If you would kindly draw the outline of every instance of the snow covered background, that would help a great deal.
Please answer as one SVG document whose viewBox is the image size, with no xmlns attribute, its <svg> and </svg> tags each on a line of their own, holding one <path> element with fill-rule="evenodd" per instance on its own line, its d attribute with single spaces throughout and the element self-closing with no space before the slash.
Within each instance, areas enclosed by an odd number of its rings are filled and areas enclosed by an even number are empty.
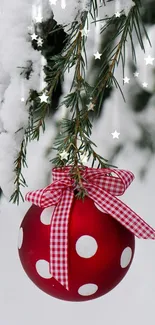
<svg viewBox="0 0 155 325">
<path fill-rule="evenodd" d="M 41 65 L 40 53 L 32 49 L 27 27 L 31 24 L 32 10 L 32 5 L 38 2 L 30 0 L 16 0 L 8 1 L 0 0 L 0 97 L 1 101 L 0 114 L 0 184 L 5 194 L 0 203 L 0 317 L 0 323 L 4 325 L 39 325 L 51 323 L 70 325 L 87 325 L 102 324 L 111 325 L 116 324 L 123 325 L 138 324 L 145 325 L 154 321 L 155 277 L 155 241 L 136 240 L 136 248 L 135 257 L 128 273 L 121 283 L 108 294 L 96 300 L 82 303 L 70 303 L 57 300 L 43 293 L 28 279 L 21 266 L 18 256 L 17 246 L 18 230 L 23 217 L 30 205 L 29 203 L 22 203 L 18 208 L 6 200 L 12 192 L 12 181 L 13 177 L 12 168 L 15 155 L 21 140 L 14 138 L 14 133 L 19 127 L 27 125 L 27 112 L 23 102 L 19 99 L 23 96 L 26 97 L 30 88 L 39 89 L 38 76 Z M 130 59 L 129 52 L 125 73 L 131 79 L 131 83 L 123 86 L 121 67 L 116 70 L 116 77 L 122 86 L 128 102 L 124 102 L 118 90 L 113 92 L 111 96 L 105 103 L 104 112 L 94 126 L 93 137 L 98 146 L 98 152 L 108 159 L 117 144 L 125 143 L 125 147 L 119 156 L 112 162 L 120 168 L 131 170 L 135 175 L 135 180 L 121 199 L 125 202 L 151 225 L 155 228 L 155 208 L 154 204 L 155 172 L 155 158 L 153 154 L 148 165 L 148 171 L 146 177 L 141 182 L 139 176 L 139 170 L 148 163 L 149 151 L 135 148 L 134 141 L 140 137 L 141 132 L 137 122 L 147 120 L 150 128 L 155 128 L 155 120 L 154 97 L 150 101 L 146 110 L 137 116 L 129 109 L 131 92 L 136 83 L 148 82 L 149 91 L 153 91 L 154 86 L 153 73 L 153 66 L 146 67 L 144 63 L 144 54 L 136 44 L 137 53 L 139 77 L 136 81 L 129 69 L 128 63 Z M 54 126 L 48 121 L 46 127 L 46 131 L 38 143 L 34 142 L 29 145 L 27 159 L 29 168 L 24 172 L 30 191 L 47 185 L 50 180 L 50 174 L 51 166 L 47 158 L 46 152 L 51 145 L 55 132 Z M 34 73 L 29 81 L 21 81 L 20 70 L 16 67 L 25 66 L 28 58 L 34 62 Z M 95 49 L 94 38 L 95 30 L 92 26 L 88 40 L 88 57 L 92 57 Z M 48 18 L 50 8 L 47 0 L 42 0 L 44 19 Z M 61 10 L 53 6 L 55 18 L 58 22 L 62 22 Z M 155 47 L 149 48 L 146 42 L 146 50 L 145 57 L 150 55 L 155 57 Z M 153 45 L 155 26 L 147 29 Z M 119 139 L 112 139 L 111 133 L 116 129 L 121 133 Z M 64 93 L 68 90 L 71 77 L 71 72 L 66 78 Z M 69 15 L 65 19 L 69 19 L 74 8 L 70 7 Z"/>
</svg>

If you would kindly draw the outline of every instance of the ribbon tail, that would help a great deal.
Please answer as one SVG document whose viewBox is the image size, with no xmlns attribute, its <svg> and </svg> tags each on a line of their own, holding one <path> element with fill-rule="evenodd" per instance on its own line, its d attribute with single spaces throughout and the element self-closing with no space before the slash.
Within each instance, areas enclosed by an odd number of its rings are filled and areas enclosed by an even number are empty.
<svg viewBox="0 0 155 325">
<path fill-rule="evenodd" d="M 90 188 L 87 184 L 88 194 L 103 210 L 104 210 L 124 226 L 133 233 L 136 237 L 146 239 L 154 239 L 155 241 L 155 229 L 154 229 L 150 226 L 139 216 L 131 209 L 124 203 L 117 198 L 112 196 L 111 194 L 95 186 L 91 186 Z"/>
<path fill-rule="evenodd" d="M 68 227 L 69 221 L 70 211 L 74 196 L 74 193 L 69 188 L 62 192 L 62 194 L 61 201 L 57 204 L 56 208 L 55 208 L 51 224 L 50 237 L 50 272 L 55 279 L 63 286 L 68 290 L 69 290 L 68 270 Z"/>
</svg>

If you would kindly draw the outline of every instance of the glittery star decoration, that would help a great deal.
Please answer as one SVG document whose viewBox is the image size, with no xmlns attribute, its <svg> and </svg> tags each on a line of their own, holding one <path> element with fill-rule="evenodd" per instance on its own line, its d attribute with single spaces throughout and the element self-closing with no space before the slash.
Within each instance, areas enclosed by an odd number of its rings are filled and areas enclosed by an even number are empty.
<svg viewBox="0 0 155 325">
<path fill-rule="evenodd" d="M 89 31 L 85 26 L 82 30 L 80 30 L 82 36 L 86 36 L 87 38 Z"/>
<path fill-rule="evenodd" d="M 48 97 L 44 92 L 40 97 L 39 95 L 39 97 L 41 101 L 42 104 L 44 102 L 47 103 Z"/>
<path fill-rule="evenodd" d="M 100 59 L 102 54 L 97 51 L 94 55 L 95 59 L 96 61 L 96 59 Z"/>
<path fill-rule="evenodd" d="M 115 138 L 119 139 L 120 132 L 119 134 L 116 130 L 112 133 L 111 133 L 113 137 L 113 140 Z"/>
<path fill-rule="evenodd" d="M 68 153 L 64 150 L 63 152 L 59 153 L 61 160 L 62 160 L 66 159 L 67 161 L 68 157 Z"/>
<path fill-rule="evenodd" d="M 24 102 L 25 101 L 24 97 L 21 97 L 21 102 Z"/>
<path fill-rule="evenodd" d="M 115 14 L 115 17 L 120 18 L 121 14 L 118 10 Z"/>
<path fill-rule="evenodd" d="M 96 106 L 91 102 L 87 105 L 86 106 L 88 107 L 88 111 L 92 110 L 93 111 L 94 110 L 94 106 Z"/>
<path fill-rule="evenodd" d="M 43 39 L 39 37 L 37 41 L 38 46 L 42 46 L 43 44 Z"/>
<path fill-rule="evenodd" d="M 52 5 L 56 5 L 57 0 L 49 0 L 51 6 Z"/>
<path fill-rule="evenodd" d="M 136 71 L 134 74 L 135 77 L 138 77 L 139 76 L 139 72 Z"/>
<path fill-rule="evenodd" d="M 37 36 L 38 37 L 34 32 L 31 36 L 32 40 L 37 40 Z"/>
<path fill-rule="evenodd" d="M 131 78 L 126 77 L 124 78 L 123 79 L 124 83 L 129 83 L 130 79 Z"/>
<path fill-rule="evenodd" d="M 145 83 L 142 83 L 143 88 L 147 88 L 148 87 L 148 83 L 144 82 Z"/>
<path fill-rule="evenodd" d="M 154 62 L 155 58 L 152 58 L 150 55 L 146 58 L 143 59 L 146 61 L 146 65 L 150 65 L 148 64 L 153 65 L 153 60 Z"/>
</svg>

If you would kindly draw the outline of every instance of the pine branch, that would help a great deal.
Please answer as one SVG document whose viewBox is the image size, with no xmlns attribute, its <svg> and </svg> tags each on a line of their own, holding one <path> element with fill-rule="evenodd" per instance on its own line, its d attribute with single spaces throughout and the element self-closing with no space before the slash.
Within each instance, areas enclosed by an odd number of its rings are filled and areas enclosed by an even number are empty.
<svg viewBox="0 0 155 325">
<path fill-rule="evenodd" d="M 124 78 L 125 56 L 125 47 L 128 36 L 129 36 L 131 44 L 132 55 L 135 62 L 136 62 L 136 55 L 133 41 L 132 36 L 133 30 L 135 30 L 138 40 L 142 50 L 145 50 L 141 33 L 140 26 L 140 22 L 142 26 L 145 34 L 150 43 L 145 27 L 142 22 L 140 12 L 139 10 L 140 2 L 141 1 L 137 0 L 136 5 L 132 7 L 127 17 L 124 15 L 119 18 L 119 20 L 114 16 L 110 18 L 106 18 L 107 22 L 103 28 L 102 27 L 101 33 L 103 33 L 111 24 L 115 24 L 115 29 L 116 31 L 109 41 L 107 45 L 104 49 L 102 55 L 101 63 L 102 63 L 99 75 L 98 76 L 98 81 L 92 92 L 91 96 L 93 97 L 93 103 L 96 104 L 97 100 L 100 98 L 96 113 L 99 114 L 104 93 L 106 87 L 111 87 L 115 83 L 120 90 L 123 98 L 125 102 L 125 99 L 122 90 L 114 76 L 114 72 L 116 64 L 118 65 L 121 58 L 123 73 Z M 111 45 L 113 42 L 121 33 L 121 38 L 115 47 L 111 49 Z M 109 67 L 107 70 L 107 57 L 109 62 Z"/>
<path fill-rule="evenodd" d="M 14 172 L 16 173 L 16 177 L 14 181 L 15 186 L 15 190 L 13 194 L 11 195 L 10 200 L 11 201 L 14 203 L 20 204 L 19 203 L 21 198 L 24 203 L 24 199 L 21 190 L 21 186 L 23 187 L 27 186 L 26 182 L 22 173 L 22 167 L 28 167 L 26 161 L 26 156 L 27 140 L 28 140 L 25 136 L 21 144 L 21 148 L 19 153 L 18 154 L 17 158 L 14 163 L 15 165 L 15 167 Z"/>
<path fill-rule="evenodd" d="M 83 27 L 81 26 L 80 30 L 78 31 L 76 53 L 75 52 L 76 58 L 75 71 L 73 79 L 72 88 L 74 88 L 73 92 L 66 96 L 65 101 L 64 99 L 63 104 L 70 108 L 70 112 L 73 112 L 71 120 L 64 119 L 62 123 L 62 135 L 57 138 L 55 142 L 55 147 L 54 149 L 58 151 L 57 157 L 52 160 L 55 166 L 60 167 L 60 166 L 71 165 L 71 170 L 70 172 L 72 177 L 75 181 L 75 186 L 78 190 L 76 196 L 82 199 L 86 194 L 85 188 L 83 186 L 81 172 L 84 166 L 80 158 L 80 154 L 84 153 L 88 155 L 88 159 L 93 155 L 93 166 L 96 160 L 98 161 L 98 167 L 105 167 L 110 166 L 106 163 L 105 159 L 98 155 L 92 148 L 95 144 L 90 140 L 92 125 L 89 119 L 88 113 L 83 102 L 81 94 L 82 89 L 85 93 L 86 97 L 89 98 L 89 88 L 82 77 L 85 75 L 85 62 L 82 55 L 82 51 L 85 44 L 83 40 L 81 32 Z M 61 154 L 62 150 L 66 152 L 69 158 L 62 159 Z M 80 139 L 80 145 L 77 144 Z"/>
<path fill-rule="evenodd" d="M 135 5 L 130 11 L 126 18 L 124 14 L 118 19 L 114 16 L 110 18 L 106 19 L 106 25 L 102 28 L 101 33 L 112 24 L 116 25 L 115 32 L 109 41 L 102 54 L 101 67 L 98 76 L 98 81 L 94 87 L 90 86 L 85 80 L 87 63 L 87 55 L 85 45 L 87 38 L 82 35 L 82 29 L 89 26 L 88 13 L 85 11 L 81 13 L 80 22 L 74 21 L 68 31 L 68 36 L 63 48 L 59 54 L 48 57 L 48 64 L 46 68 L 46 82 L 49 84 L 39 94 L 35 92 L 31 92 L 27 102 L 29 106 L 29 123 L 28 127 L 25 131 L 25 135 L 21 147 L 21 149 L 15 162 L 16 180 L 15 178 L 16 190 L 10 199 L 19 202 L 19 197 L 22 195 L 19 187 L 27 185 L 22 174 L 22 166 L 24 166 L 26 161 L 26 151 L 27 141 L 35 139 L 39 140 L 41 126 L 45 131 L 45 118 L 49 110 L 50 100 L 58 84 L 59 80 L 64 80 L 64 73 L 74 67 L 74 74 L 70 91 L 61 104 L 66 106 L 71 114 L 71 119 L 63 119 L 61 125 L 61 133 L 57 137 L 54 144 L 54 149 L 57 150 L 57 155 L 52 161 L 56 168 L 71 165 L 71 175 L 75 181 L 75 185 L 78 190 L 77 197 L 84 197 L 86 192 L 83 186 L 83 180 L 81 175 L 81 171 L 85 167 L 80 155 L 87 155 L 88 160 L 92 158 L 92 167 L 97 163 L 97 167 L 116 167 L 108 164 L 108 161 L 96 153 L 94 149 L 95 144 L 91 140 L 92 125 L 89 116 L 89 111 L 86 107 L 86 98 L 88 103 L 95 107 L 95 112 L 99 111 L 101 106 L 103 93 L 106 87 L 113 84 L 121 90 L 120 86 L 114 76 L 115 65 L 121 60 L 123 69 L 123 75 L 124 77 L 125 54 L 125 48 L 127 37 L 129 36 L 134 59 L 136 58 L 132 34 L 134 29 L 141 48 L 144 49 L 140 26 L 142 24 L 139 10 L 140 0 L 136 0 Z M 93 18 L 95 23 L 98 15 L 99 7 L 97 0 L 90 0 L 90 14 Z M 39 98 L 43 93 L 47 94 L 49 101 L 42 103 Z M 120 36 L 119 42 L 113 48 L 112 43 Z M 55 33 L 57 29 L 56 27 L 51 33 Z M 94 106 L 98 100 L 98 107 Z M 109 66 L 107 66 L 107 57 L 109 62 Z M 143 25 L 144 33 L 147 34 Z M 65 154 L 63 158 L 62 152 Z"/>
<path fill-rule="evenodd" d="M 47 106 L 46 103 L 44 103 L 38 104 L 38 108 L 36 105 L 35 100 L 31 105 L 29 109 L 29 117 L 28 126 L 26 130 L 25 129 L 25 134 L 27 137 L 29 141 L 31 141 L 35 139 L 39 140 L 40 136 L 40 130 L 42 126 L 42 128 L 43 133 L 45 130 L 45 119 L 49 110 L 48 104 Z"/>
</svg>

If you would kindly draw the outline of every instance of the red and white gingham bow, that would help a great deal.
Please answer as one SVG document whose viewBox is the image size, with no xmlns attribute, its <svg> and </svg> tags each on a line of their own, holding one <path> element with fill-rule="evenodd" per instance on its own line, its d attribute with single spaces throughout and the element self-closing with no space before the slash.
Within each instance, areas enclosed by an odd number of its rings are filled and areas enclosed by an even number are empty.
<svg viewBox="0 0 155 325">
<path fill-rule="evenodd" d="M 50 245 L 50 272 L 56 280 L 68 290 L 69 290 L 68 277 L 68 226 L 70 211 L 74 196 L 74 180 L 69 176 L 70 166 L 62 168 L 54 168 L 52 172 L 53 176 L 53 183 L 43 189 L 27 193 L 25 199 L 41 207 L 45 208 L 56 204 L 51 222 Z M 134 178 L 133 172 L 123 170 L 103 168 L 99 169 L 86 167 L 82 173 L 83 185 L 87 192 L 89 197 L 105 211 L 132 232 L 137 237 L 145 239 L 155 239 L 155 230 L 151 227 L 140 217 L 124 203 L 114 196 L 119 196 L 123 194 Z M 117 176 L 108 175 L 114 172 Z"/>
</svg>

